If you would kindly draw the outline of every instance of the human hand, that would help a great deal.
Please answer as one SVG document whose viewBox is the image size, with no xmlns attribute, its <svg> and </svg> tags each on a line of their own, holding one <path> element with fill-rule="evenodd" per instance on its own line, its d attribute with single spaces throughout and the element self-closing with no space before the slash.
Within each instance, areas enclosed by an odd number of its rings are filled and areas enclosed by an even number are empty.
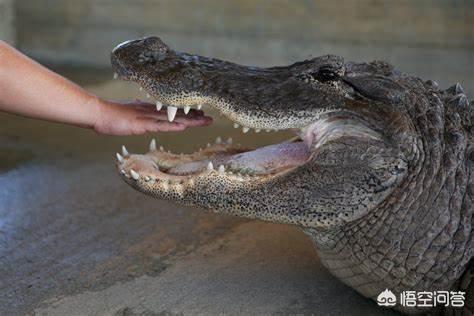
<svg viewBox="0 0 474 316">
<path fill-rule="evenodd" d="M 101 134 L 114 135 L 118 136 L 122 135 L 137 135 L 149 132 L 159 132 L 182 131 L 189 127 L 198 127 L 208 125 L 212 123 L 212 118 L 204 115 L 203 111 L 191 110 L 186 116 L 182 110 L 179 109 L 173 122 L 169 122 L 167 117 L 166 108 L 157 112 L 155 105 L 137 100 L 132 102 L 115 102 L 96 99 L 99 104 L 99 108 L 97 118 L 94 125 L 94 130 Z"/>
</svg>

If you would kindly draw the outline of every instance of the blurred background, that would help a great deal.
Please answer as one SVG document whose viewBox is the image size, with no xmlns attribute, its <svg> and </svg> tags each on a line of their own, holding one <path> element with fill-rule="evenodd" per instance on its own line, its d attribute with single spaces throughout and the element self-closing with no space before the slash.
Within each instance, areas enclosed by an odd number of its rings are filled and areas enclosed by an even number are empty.
<svg viewBox="0 0 474 316">
<path fill-rule="evenodd" d="M 232 128 L 229 121 L 216 116 L 214 126 L 173 134 L 164 134 L 136 137 L 106 137 L 88 130 L 0 114 L 0 315 L 18 315 L 35 312 L 42 315 L 157 315 L 202 314 L 257 314 L 392 315 L 337 281 L 321 265 L 312 245 L 303 233 L 294 227 L 250 221 L 211 214 L 146 197 L 123 184 L 115 173 L 113 155 L 124 142 L 131 152 L 144 152 L 151 136 L 157 137 L 158 143 L 173 151 L 192 151 L 220 135 L 248 145 L 262 145 L 288 138 L 288 133 L 244 134 Z M 202 1 L 168 0 L 0 0 L 0 37 L 30 56 L 102 97 L 117 99 L 143 98 L 136 85 L 112 80 L 108 54 L 119 42 L 147 35 L 158 35 L 174 49 L 225 59 L 240 63 L 266 66 L 281 65 L 324 54 L 336 54 L 353 61 L 387 60 L 405 72 L 436 81 L 445 88 L 459 81 L 470 98 L 474 98 L 474 0 L 341 0 L 337 1 L 283 0 Z"/>
<path fill-rule="evenodd" d="M 423 0 L 413 1 L 367 0 L 313 1 L 309 0 L 289 1 L 282 0 L 264 1 L 243 0 L 239 1 L 135 0 L 88 0 L 72 1 L 50 0 L 1 0 L 1 37 L 9 39 L 25 52 L 49 63 L 61 64 L 68 63 L 109 67 L 108 54 L 112 47 L 122 41 L 147 35 L 158 35 L 176 49 L 233 60 L 240 63 L 270 65 L 286 64 L 293 61 L 328 53 L 344 56 L 347 60 L 362 61 L 381 59 L 391 62 L 401 70 L 448 84 L 461 80 L 471 93 L 474 82 L 472 74 L 474 59 L 474 2 L 470 0 Z"/>
</svg>

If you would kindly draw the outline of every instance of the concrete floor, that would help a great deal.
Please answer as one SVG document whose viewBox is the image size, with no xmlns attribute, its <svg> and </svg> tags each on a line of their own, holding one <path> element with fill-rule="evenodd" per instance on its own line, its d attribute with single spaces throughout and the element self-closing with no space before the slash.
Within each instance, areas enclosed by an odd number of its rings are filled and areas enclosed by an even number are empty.
<svg viewBox="0 0 474 316">
<path fill-rule="evenodd" d="M 297 228 L 205 213 L 201 210 L 181 207 L 140 194 L 123 183 L 113 169 L 113 156 L 123 142 L 132 151 L 145 150 L 149 137 L 125 137 L 119 138 L 100 136 L 90 131 L 2 114 L 0 118 L 0 315 L 124 315 L 255 314 L 374 315 L 395 315 L 361 296 L 335 279 L 321 265 L 309 239 Z M 263 144 L 285 138 L 286 134 L 264 135 L 256 139 L 234 130 L 229 123 L 218 119 L 213 127 L 185 132 L 181 135 L 157 135 L 159 143 L 175 151 L 188 151 L 214 138 L 220 133 L 250 145 Z M 125 83 L 91 80 L 96 74 L 80 72 L 72 76 L 76 81 L 94 83 L 87 88 L 105 97 L 132 98 L 137 89 Z"/>
</svg>

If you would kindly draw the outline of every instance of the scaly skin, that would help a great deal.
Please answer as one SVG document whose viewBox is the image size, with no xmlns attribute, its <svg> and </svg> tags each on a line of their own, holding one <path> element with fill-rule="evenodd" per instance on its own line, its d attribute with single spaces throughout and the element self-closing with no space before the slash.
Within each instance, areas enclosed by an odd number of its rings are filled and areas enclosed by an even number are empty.
<svg viewBox="0 0 474 316">
<path fill-rule="evenodd" d="M 472 107 L 459 84 L 443 91 L 433 82 L 402 74 L 383 62 L 361 63 L 346 63 L 338 56 L 323 56 L 284 67 L 260 68 L 242 66 L 227 62 L 173 51 L 157 37 L 121 43 L 112 53 L 112 65 L 120 78 L 137 82 L 160 102 L 172 107 L 195 106 L 203 102 L 245 129 L 294 130 L 299 138 L 288 143 L 251 151 L 220 142 L 200 152 L 182 156 L 157 150 L 154 142 L 146 155 L 119 155 L 118 168 L 128 184 L 145 194 L 227 214 L 299 226 L 312 238 L 324 265 L 341 280 L 365 296 L 375 299 L 386 287 L 397 294 L 408 290 L 425 291 L 459 289 L 467 290 L 469 299 L 474 295 L 471 284 L 459 282 L 473 255 L 473 157 Z M 427 310 L 397 308 L 412 313 Z"/>
</svg>

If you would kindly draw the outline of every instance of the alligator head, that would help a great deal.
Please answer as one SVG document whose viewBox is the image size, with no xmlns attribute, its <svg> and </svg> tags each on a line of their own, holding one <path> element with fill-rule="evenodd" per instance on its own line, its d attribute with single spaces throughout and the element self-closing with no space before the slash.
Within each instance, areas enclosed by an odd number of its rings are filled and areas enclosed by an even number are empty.
<svg viewBox="0 0 474 316">
<path fill-rule="evenodd" d="M 214 108 L 237 125 L 242 126 L 243 132 L 266 130 L 293 130 L 298 138 L 282 143 L 252 150 L 245 150 L 219 140 L 215 145 L 198 152 L 182 156 L 156 150 L 153 144 L 150 152 L 144 155 L 126 155 L 125 160 L 118 165 L 127 182 L 139 190 L 155 196 L 219 211 L 243 216 L 297 224 L 309 227 L 326 227 L 354 220 L 377 205 L 403 177 L 406 170 L 405 157 L 391 143 L 392 136 L 382 123 L 388 117 L 395 115 L 374 109 L 371 117 L 363 114 L 370 109 L 371 104 L 360 101 L 349 74 L 341 58 L 333 56 L 326 56 L 294 64 L 287 67 L 260 68 L 243 66 L 232 63 L 173 51 L 156 36 L 122 43 L 112 53 L 112 65 L 119 78 L 136 82 L 158 101 L 158 107 L 166 104 L 171 120 L 177 108 L 185 110 L 202 105 Z M 360 203 L 354 202 L 352 186 L 362 190 L 357 198 Z M 382 152 L 385 159 L 378 158 Z M 366 151 L 363 157 L 357 154 Z"/>
<path fill-rule="evenodd" d="M 411 289 L 420 284 L 433 288 L 450 287 L 461 272 L 469 256 L 458 256 L 453 264 L 460 269 L 448 278 L 440 277 L 450 260 L 445 258 L 438 271 L 429 277 L 425 273 L 413 274 L 424 259 L 407 261 L 407 257 L 420 258 L 421 254 L 410 251 L 428 252 L 429 245 L 446 225 L 434 221 L 452 211 L 431 192 L 443 192 L 460 199 L 466 194 L 466 186 L 471 183 L 469 170 L 464 161 L 472 142 L 461 119 L 452 117 L 467 99 L 460 91 L 440 91 L 436 84 L 400 74 L 384 62 L 360 63 L 345 63 L 341 57 L 326 55 L 283 67 L 257 68 L 175 51 L 155 36 L 123 43 L 113 50 L 111 58 L 113 67 L 119 78 L 136 82 L 156 100 L 158 110 L 166 105 L 170 121 L 178 111 L 189 112 L 190 108 L 210 107 L 218 111 L 246 133 L 281 130 L 294 130 L 295 137 L 285 142 L 254 149 L 243 149 L 219 138 L 214 145 L 190 154 L 178 155 L 162 151 L 153 140 L 147 154 L 118 154 L 118 169 L 128 184 L 146 194 L 223 213 L 281 223 L 295 224 L 304 229 L 314 240 L 323 261 L 333 273 L 365 295 L 374 298 L 386 287 L 396 291 Z M 472 209 L 461 216 L 463 204 L 459 202 L 455 207 L 458 219 L 452 225 L 461 231 L 458 241 L 462 251 L 472 244 L 471 232 L 460 226 L 459 218 L 471 222 Z M 424 231 L 431 226 L 436 230 L 418 248 L 412 246 L 425 237 L 406 239 L 406 234 Z M 425 206 L 435 208 L 436 216 L 424 223 L 411 220 L 428 212 Z M 447 188 L 439 175 L 458 177 L 459 186 Z M 445 246 L 455 243 L 449 238 L 438 241 Z M 419 197 L 425 197 L 426 206 L 418 203 Z M 446 138 L 442 136 L 446 131 L 455 136 Z M 439 247 L 432 251 L 438 254 L 443 251 Z M 455 173 L 461 162 L 464 169 Z M 405 286 L 399 285 L 408 278 Z"/>
</svg>

